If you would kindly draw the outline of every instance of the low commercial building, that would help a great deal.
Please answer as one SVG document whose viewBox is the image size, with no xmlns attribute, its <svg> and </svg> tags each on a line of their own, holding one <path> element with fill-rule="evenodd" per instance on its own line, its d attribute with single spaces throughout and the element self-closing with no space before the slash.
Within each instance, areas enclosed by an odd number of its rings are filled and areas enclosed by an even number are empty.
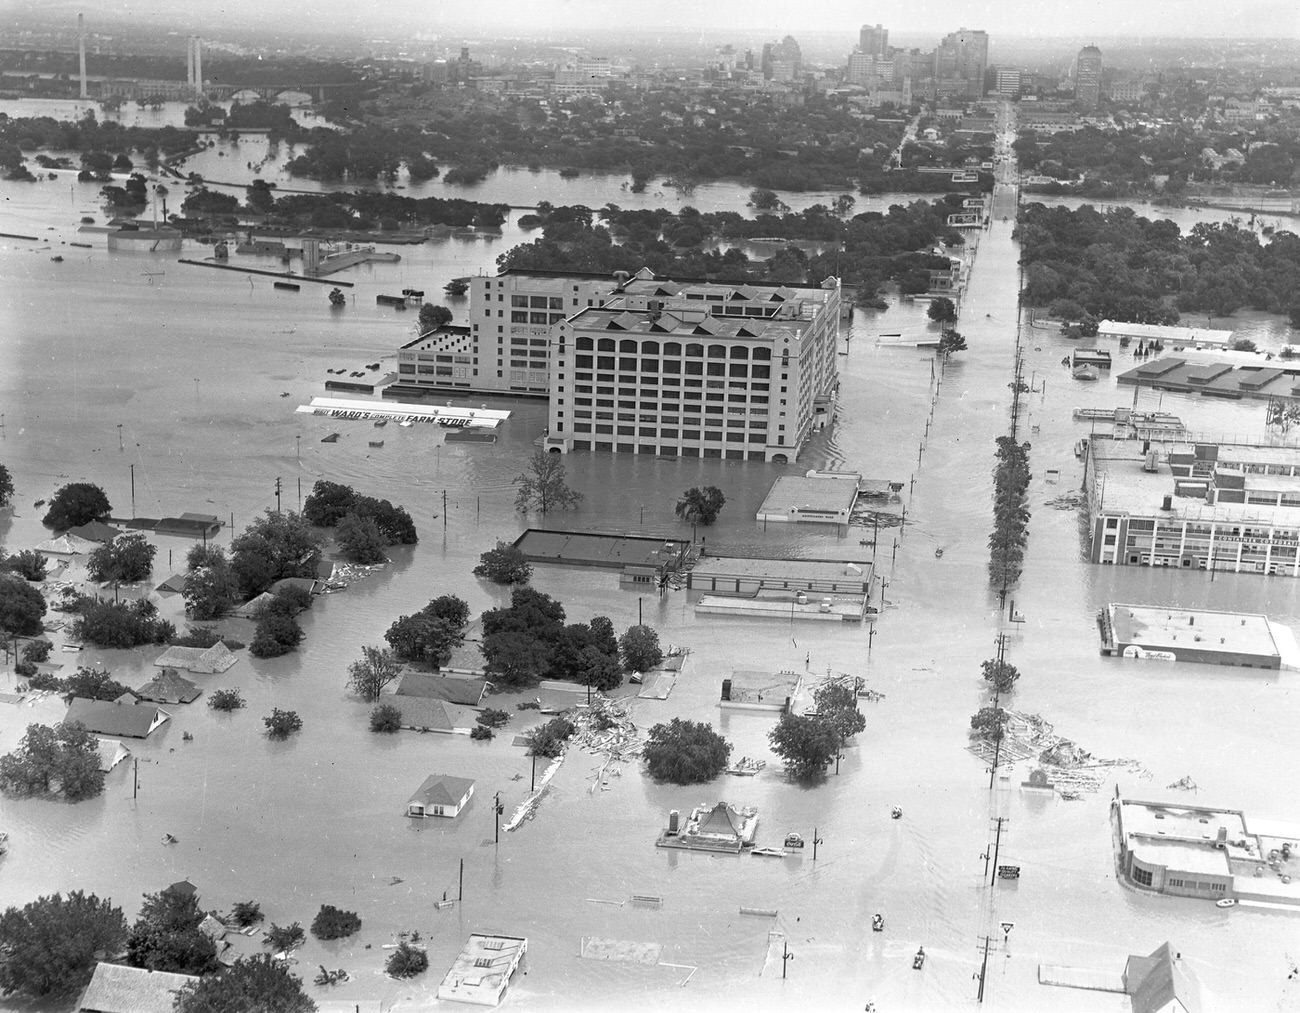
<svg viewBox="0 0 1300 1013">
<path fill-rule="evenodd" d="M 1136 658 L 1153 657 L 1170 660 L 1277 670 L 1282 667 L 1282 652 L 1274 636 L 1274 626 L 1266 616 L 1218 611 L 1156 607 L 1111 603 L 1098 616 L 1102 640 L 1101 654 Z M 1288 629 L 1287 638 L 1295 645 Z"/>
<path fill-rule="evenodd" d="M 1155 445 L 1093 437 L 1090 441 L 1085 479 L 1091 531 L 1090 561 L 1115 565 L 1145 565 L 1300 577 L 1300 448 L 1235 444 Z"/>
<path fill-rule="evenodd" d="M 1233 331 L 1213 329 L 1135 323 L 1103 319 L 1098 324 L 1098 338 L 1127 338 L 1133 341 L 1153 342 L 1181 348 L 1228 348 L 1233 340 Z"/>
<path fill-rule="evenodd" d="M 1293 855 L 1300 855 L 1300 826 L 1272 820 L 1248 819 L 1241 810 L 1117 798 L 1112 803 L 1119 871 L 1130 885 L 1154 892 L 1209 900 L 1242 899 L 1300 905 L 1300 884 L 1291 883 L 1290 864 Z"/>
<path fill-rule="evenodd" d="M 847 525 L 858 496 L 860 475 L 856 473 L 819 473 L 806 476 L 780 476 L 773 483 L 756 516 L 759 522 L 799 522 Z"/>
<path fill-rule="evenodd" d="M 1289 402 L 1300 396 L 1300 366 L 1287 367 L 1278 360 L 1270 361 L 1243 353 L 1234 360 L 1222 356 L 1186 354 L 1167 355 L 1141 364 L 1117 376 L 1117 383 L 1188 393 L 1198 393 L 1208 397 L 1234 400 L 1249 399 L 1261 400 L 1284 399 Z"/>
<path fill-rule="evenodd" d="M 843 560 L 770 559 L 725 555 L 703 554 L 687 574 L 687 589 L 697 593 L 753 597 L 769 591 L 805 592 L 811 595 L 839 594 L 865 596 L 871 592 L 872 568 L 870 562 Z"/>
<path fill-rule="evenodd" d="M 690 541 L 668 538 L 529 528 L 513 543 L 530 562 L 618 569 L 620 573 L 620 583 L 635 587 L 641 585 L 656 587 L 667 576 L 684 568 L 692 552 Z"/>
</svg>

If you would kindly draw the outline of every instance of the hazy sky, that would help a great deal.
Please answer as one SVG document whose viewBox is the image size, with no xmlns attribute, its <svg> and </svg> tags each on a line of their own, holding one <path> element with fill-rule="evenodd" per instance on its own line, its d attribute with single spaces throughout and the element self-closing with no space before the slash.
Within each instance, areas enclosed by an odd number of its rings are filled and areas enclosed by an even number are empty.
<svg viewBox="0 0 1300 1013">
<path fill-rule="evenodd" d="M 402 26 L 455 35 L 477 30 L 494 34 L 532 33 L 549 29 L 566 33 L 586 29 L 689 27 L 736 31 L 738 35 L 838 31 L 851 38 L 863 22 L 882 23 L 895 34 L 936 38 L 959 27 L 982 28 L 995 35 L 1112 37 L 1126 35 L 1237 37 L 1300 37 L 1300 4 L 1292 0 L 978 0 L 698 0 L 652 0 L 647 4 L 616 0 L 297 0 L 128 0 L 80 0 L 90 18 L 96 9 L 140 16 L 186 11 L 205 20 L 237 20 L 261 25 L 284 17 L 307 25 L 355 26 L 362 37 L 391 36 Z M 0 0 L 1 9 L 23 0 Z"/>
</svg>

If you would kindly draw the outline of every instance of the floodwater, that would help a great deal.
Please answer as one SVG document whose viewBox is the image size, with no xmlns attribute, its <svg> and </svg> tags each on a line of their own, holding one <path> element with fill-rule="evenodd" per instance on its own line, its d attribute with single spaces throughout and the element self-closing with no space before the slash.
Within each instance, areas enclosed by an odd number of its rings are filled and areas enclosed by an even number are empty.
<svg viewBox="0 0 1300 1013">
<path fill-rule="evenodd" d="M 1022 431 L 1032 441 L 1031 532 L 1026 576 L 1013 593 L 1025 624 L 1003 624 L 985 575 L 994 438 L 1007 430 L 1016 312 L 1016 249 L 1006 222 L 983 234 L 959 325 L 969 344 L 935 384 L 929 354 L 875 344 L 879 332 L 915 332 L 928 326 L 914 304 L 855 316 L 844 347 L 839 419 L 793 466 L 581 454 L 565 459 L 583 508 L 548 525 L 592 525 L 683 537 L 672 511 L 680 489 L 716 483 L 729 499 L 709 546 L 871 560 L 862 534 L 756 525 L 752 515 L 775 475 L 834 465 L 909 483 L 907 527 L 895 555 L 889 534 L 876 551 L 888 603 L 876 631 L 695 616 L 682 592 L 642 596 L 618 590 L 616 574 L 540 567 L 533 580 L 579 620 L 607 613 L 620 628 L 643 618 L 693 653 L 670 699 L 634 703 L 639 726 L 678 716 L 715 722 L 740 754 L 770 758 L 760 776 L 686 788 L 655 784 L 630 765 L 593 792 L 594 756 L 572 752 L 536 818 L 495 845 L 491 799 L 499 790 L 507 815 L 526 794 L 531 766 L 508 732 L 489 744 L 437 735 L 374 736 L 344 686 L 347 666 L 397 618 L 450 591 L 480 611 L 505 597 L 468 574 L 480 551 L 528 525 L 513 509 L 511 484 L 545 422 L 542 405 L 517 401 L 496 445 L 441 444 L 438 431 L 385 427 L 383 448 L 368 448 L 373 427 L 294 414 L 336 367 L 390 366 L 409 319 L 374 305 L 373 294 L 414 286 L 437 294 L 447 278 L 486 269 L 522 235 L 510 224 L 496 241 L 446 241 L 401 249 L 402 263 L 353 269 L 355 301 L 331 315 L 322 286 L 277 293 L 266 279 L 179 265 L 170 258 L 106 253 L 102 237 L 75 233 L 98 188 L 66 181 L 1 185 L 8 231 L 43 236 L 45 244 L 0 239 L 0 455 L 18 484 L 15 513 L 0 520 L 0 540 L 13 552 L 47 537 L 33 503 L 71 479 L 103 484 L 118 513 L 141 515 L 210 511 L 242 527 L 284 488 L 286 508 L 320 476 L 405 504 L 422 536 L 380 573 L 314 605 L 297 653 L 195 678 L 205 687 L 239 687 L 249 707 L 229 716 L 192 704 L 141 745 L 137 798 L 128 764 L 111 773 L 103 797 L 74 806 L 0 799 L 0 820 L 12 839 L 0 874 L 0 905 L 74 887 L 112 896 L 133 918 L 141 894 L 189 877 L 209 909 L 256 897 L 270 921 L 308 923 L 322 902 L 357 910 L 365 925 L 351 940 L 304 946 L 297 969 L 310 981 L 317 964 L 348 968 L 354 980 L 316 998 L 389 999 L 400 1009 L 425 1008 L 467 933 L 488 930 L 528 936 L 530 955 L 505 1004 L 514 1009 L 779 1009 L 798 1002 L 819 1009 L 942 1010 L 974 1005 L 983 934 L 993 935 L 984 1005 L 993 1010 L 1128 1010 L 1127 998 L 1039 986 L 1039 962 L 1110 967 L 1169 940 L 1196 973 L 1207 1009 L 1296 1009 L 1297 915 L 1135 894 L 1116 883 L 1107 814 L 1116 781 L 1074 803 L 989 788 L 987 768 L 965 751 L 968 717 L 986 700 L 978 670 L 1001 631 L 1023 676 L 1010 705 L 1040 714 L 1097 756 L 1134 758 L 1117 783 L 1135 796 L 1185 799 L 1163 786 L 1187 774 L 1201 786 L 1195 801 L 1296 820 L 1297 698 L 1294 675 L 1100 658 L 1093 614 L 1109 600 L 1243 609 L 1300 625 L 1296 582 L 1088 565 L 1081 561 L 1077 514 L 1044 504 L 1080 484 L 1073 406 L 1131 404 L 1111 378 L 1079 385 L 1059 365 L 1066 341 L 1026 327 L 1026 374 L 1047 389 L 1030 399 Z M 769 716 L 718 713 L 719 684 L 734 668 L 801 669 L 862 673 L 886 699 L 865 706 L 867 727 L 822 786 L 787 784 L 766 744 Z M 719 799 L 760 807 L 760 844 L 775 844 L 791 829 L 823 838 L 817 855 L 769 861 L 655 850 L 668 811 Z M 408 795 L 433 771 L 477 778 L 476 797 L 458 821 L 412 822 L 401 816 Z M 1262 407 L 1165 396 L 1161 405 L 1207 430 L 1262 430 Z M 382 945 L 407 928 L 428 936 L 431 971 L 404 985 L 382 977 Z M 578 956 L 584 935 L 664 944 L 664 967 L 587 961 Z M 153 649 L 55 655 L 67 664 L 103 664 L 132 686 L 151 677 Z M 988 888 L 983 859 L 992 815 L 1007 816 L 999 859 L 1023 868 L 1019 881 Z M 61 719 L 62 706 L 0 707 L 0 752 L 13 747 L 29 721 Z M 795 958 L 785 979 L 760 976 L 770 929 L 784 932 Z M 265 739 L 261 718 L 275 706 L 299 711 L 304 730 L 283 744 Z M 190 541 L 159 537 L 158 578 L 179 565 Z M 464 859 L 464 903 L 442 911 L 432 903 L 455 894 Z M 627 904 L 632 893 L 662 896 L 658 910 Z M 740 907 L 777 909 L 776 919 L 740 915 Z M 930 957 L 919 974 L 909 959 L 920 944 Z M 869 931 L 878 910 L 888 931 Z"/>
</svg>

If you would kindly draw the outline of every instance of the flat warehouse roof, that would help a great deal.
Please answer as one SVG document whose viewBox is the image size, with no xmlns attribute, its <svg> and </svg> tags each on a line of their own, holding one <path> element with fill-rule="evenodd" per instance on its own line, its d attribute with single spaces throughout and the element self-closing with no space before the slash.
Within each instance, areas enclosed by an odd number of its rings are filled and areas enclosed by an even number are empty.
<svg viewBox="0 0 1300 1013">
<path fill-rule="evenodd" d="M 858 494 L 858 485 L 856 479 L 812 478 L 797 476 L 781 476 L 776 478 L 760 508 L 759 513 L 786 512 L 793 510 L 838 511 L 850 509 Z"/>
<path fill-rule="evenodd" d="M 686 545 L 685 540 L 678 539 L 562 531 L 542 529 L 529 529 L 514 543 L 528 559 L 536 561 L 620 567 L 629 564 L 658 565 L 676 557 Z"/>
<path fill-rule="evenodd" d="M 707 555 L 700 558 L 692 570 L 692 577 L 736 576 L 781 579 L 810 579 L 832 581 L 838 580 L 865 581 L 869 579 L 872 565 L 868 562 L 797 559 L 765 559 L 744 557 Z"/>
<path fill-rule="evenodd" d="M 1260 657 L 1277 657 L 1279 653 L 1266 617 L 1262 615 L 1203 610 L 1152 607 L 1112 603 L 1110 609 L 1116 642 L 1124 644 L 1134 643 L 1155 648 L 1167 647 L 1230 654 L 1242 654 Z"/>
</svg>

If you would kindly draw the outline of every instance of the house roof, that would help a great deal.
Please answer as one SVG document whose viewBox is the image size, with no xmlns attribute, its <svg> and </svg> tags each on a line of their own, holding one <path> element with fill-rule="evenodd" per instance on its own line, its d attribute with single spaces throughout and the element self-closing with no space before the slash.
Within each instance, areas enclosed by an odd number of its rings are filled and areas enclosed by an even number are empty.
<svg viewBox="0 0 1300 1013">
<path fill-rule="evenodd" d="M 110 542 L 123 532 L 119 529 L 98 520 L 93 520 L 87 523 L 69 528 L 65 533 L 95 542 L 102 543 Z"/>
<path fill-rule="evenodd" d="M 86 554 L 98 547 L 97 543 L 75 535 L 66 533 L 58 537 L 49 539 L 38 544 L 34 548 L 36 552 L 69 555 L 78 554 Z"/>
<path fill-rule="evenodd" d="M 173 1013 L 175 993 L 187 983 L 200 981 L 196 976 L 148 970 L 115 964 L 98 963 L 77 1009 L 89 1013 Z"/>
<path fill-rule="evenodd" d="M 313 594 L 317 593 L 322 589 L 318 580 L 311 578 L 288 577 L 275 581 L 270 587 L 270 592 L 274 594 L 288 588 L 301 589 Z"/>
<path fill-rule="evenodd" d="M 438 774 L 428 776 L 407 803 L 421 803 L 426 806 L 435 805 L 458 805 L 475 785 L 475 780 Z"/>
<path fill-rule="evenodd" d="M 173 574 L 168 577 L 157 585 L 155 590 L 161 593 L 182 593 L 188 581 L 188 575 L 184 574 Z"/>
<path fill-rule="evenodd" d="M 222 673 L 235 664 L 237 658 L 222 641 L 206 648 L 171 646 L 153 662 L 157 667 L 183 669 L 199 673 Z"/>
<path fill-rule="evenodd" d="M 197 685 L 181 676 L 173 669 L 167 668 L 149 682 L 133 692 L 142 700 L 166 703 L 190 703 L 200 695 L 201 691 Z"/>
<path fill-rule="evenodd" d="M 223 940 L 228 931 L 225 925 L 212 914 L 207 914 L 200 923 L 197 930 L 215 941 Z"/>
<path fill-rule="evenodd" d="M 110 771 L 125 758 L 130 755 L 130 750 L 125 744 L 118 740 L 103 738 L 96 738 L 97 749 L 100 760 L 99 769 L 104 772 Z"/>
<path fill-rule="evenodd" d="M 475 707 L 480 705 L 486 690 L 487 682 L 481 679 L 464 679 L 410 672 L 403 675 L 396 691 L 399 696 L 429 698 L 460 705 Z"/>
<path fill-rule="evenodd" d="M 91 732 L 105 735 L 144 738 L 158 725 L 170 717 L 153 704 L 125 702 L 125 696 L 116 701 L 102 701 L 78 697 L 71 700 L 64 722 L 78 721 Z"/>
<path fill-rule="evenodd" d="M 392 704 L 400 710 L 403 727 L 449 732 L 459 728 L 470 728 L 476 723 L 477 712 L 465 707 L 431 698 L 402 696 L 392 698 Z"/>
<path fill-rule="evenodd" d="M 1133 1013 L 1165 1013 L 1176 1000 L 1189 1013 L 1197 1013 L 1200 1007 L 1196 994 L 1196 986 L 1181 962 L 1170 950 L 1170 944 L 1166 942 L 1146 957 L 1130 956 L 1124 975 L 1126 989 L 1131 997 Z"/>
</svg>

